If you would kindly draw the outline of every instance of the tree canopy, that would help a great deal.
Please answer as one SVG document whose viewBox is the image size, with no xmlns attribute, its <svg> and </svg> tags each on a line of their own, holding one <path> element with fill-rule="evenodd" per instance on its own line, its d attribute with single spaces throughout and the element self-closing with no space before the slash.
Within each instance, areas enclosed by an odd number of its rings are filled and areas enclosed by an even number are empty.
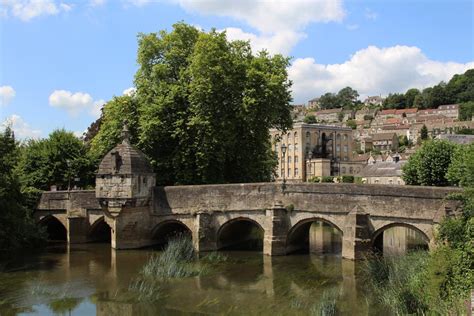
<svg viewBox="0 0 474 316">
<path fill-rule="evenodd" d="M 403 167 L 403 173 L 402 177 L 407 184 L 412 185 L 441 186 L 446 186 L 450 184 L 446 173 L 451 163 L 456 147 L 456 145 L 450 142 L 442 140 L 430 140 L 423 143 L 422 147 L 410 157 L 407 163 Z"/>
<path fill-rule="evenodd" d="M 98 133 L 92 138 L 91 147 L 94 156 L 100 157 L 116 144 L 124 117 L 131 122 L 132 143 L 136 145 L 149 157 L 156 172 L 158 184 L 189 184 L 264 181 L 270 180 L 276 161 L 271 151 L 269 129 L 273 127 L 284 130 L 292 126 L 290 86 L 287 71 L 289 59 L 278 54 L 270 56 L 265 50 L 253 55 L 248 42 L 227 40 L 226 33 L 213 30 L 206 33 L 184 23 L 176 23 L 170 32 L 139 34 L 138 62 L 139 68 L 135 76 L 136 93 L 130 97 L 117 97 L 104 106 Z"/>
</svg>

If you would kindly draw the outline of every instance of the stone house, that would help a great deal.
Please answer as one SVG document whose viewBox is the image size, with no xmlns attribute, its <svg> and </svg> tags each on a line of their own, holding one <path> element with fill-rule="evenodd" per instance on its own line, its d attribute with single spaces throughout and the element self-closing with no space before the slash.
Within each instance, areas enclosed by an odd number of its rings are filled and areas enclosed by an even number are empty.
<svg viewBox="0 0 474 316">
<path fill-rule="evenodd" d="M 315 114 L 318 121 L 321 122 L 329 123 L 334 122 L 339 122 L 339 116 L 342 111 L 342 108 L 337 108 L 333 109 L 329 109 L 317 111 Z"/>
<path fill-rule="evenodd" d="M 359 110 L 355 113 L 355 119 L 358 121 L 364 121 L 367 116 L 372 116 L 370 117 L 375 118 L 376 115 L 378 110 L 377 109 L 373 109 L 366 108 Z"/>
<path fill-rule="evenodd" d="M 364 100 L 364 104 L 367 105 L 374 105 L 381 106 L 383 104 L 384 98 L 383 98 L 380 96 L 369 96 Z"/>
<path fill-rule="evenodd" d="M 383 152 L 386 151 L 397 151 L 398 149 L 398 138 L 397 134 L 393 133 L 379 133 L 381 134 L 376 134 L 372 135 L 373 149 L 375 149 Z"/>
<path fill-rule="evenodd" d="M 356 175 L 362 177 L 362 182 L 369 184 L 377 184 L 400 185 L 406 184 L 402 178 L 402 167 L 407 162 L 403 161 L 387 161 L 383 161 L 385 162 L 370 163 L 365 167 Z"/>
<path fill-rule="evenodd" d="M 450 104 L 448 105 L 442 105 L 438 106 L 437 111 L 438 114 L 443 115 L 447 117 L 452 118 L 456 120 L 459 119 L 459 104 Z"/>
</svg>

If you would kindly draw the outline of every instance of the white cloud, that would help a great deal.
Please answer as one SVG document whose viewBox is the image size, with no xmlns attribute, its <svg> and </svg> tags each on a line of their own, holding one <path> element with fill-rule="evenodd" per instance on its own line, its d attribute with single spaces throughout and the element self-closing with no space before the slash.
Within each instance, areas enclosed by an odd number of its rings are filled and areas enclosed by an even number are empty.
<svg viewBox="0 0 474 316">
<path fill-rule="evenodd" d="M 101 108 L 105 102 L 104 100 L 94 100 L 90 94 L 81 92 L 72 93 L 72 92 L 64 90 L 55 90 L 49 97 L 49 104 L 54 107 L 65 109 L 71 116 L 76 116 L 82 112 L 85 111 L 95 117 L 99 117 Z"/>
<path fill-rule="evenodd" d="M 257 34 L 246 32 L 239 28 L 233 27 L 226 28 L 228 36 L 231 40 L 239 39 L 250 40 L 253 49 L 257 51 L 265 48 L 272 53 L 278 53 L 289 54 L 292 48 L 302 39 L 307 36 L 301 31 L 310 23 L 340 21 L 344 18 L 345 14 L 342 4 L 342 0 L 304 0 L 282 1 L 265 1 L 243 0 L 239 1 L 225 0 L 206 0 L 202 1 L 188 0 L 171 0 L 187 11 L 208 15 L 213 15 L 232 18 L 246 23 L 257 30 Z"/>
<path fill-rule="evenodd" d="M 374 21 L 378 18 L 378 14 L 372 10 L 368 8 L 366 8 L 365 11 L 365 15 L 366 19 Z"/>
<path fill-rule="evenodd" d="M 71 10 L 72 6 L 68 4 L 62 3 L 58 3 L 53 0 L 0 0 L 2 7 L 2 16 L 12 16 L 20 19 L 24 21 L 28 21 L 34 18 L 44 15 L 56 15 L 62 12 L 67 12 Z"/>
<path fill-rule="evenodd" d="M 135 6 L 140 7 L 144 6 L 152 2 L 152 0 L 125 0 L 126 5 L 127 4 L 130 4 Z"/>
<path fill-rule="evenodd" d="M 443 62 L 432 60 L 425 56 L 419 48 L 406 46 L 396 46 L 385 48 L 380 48 L 372 46 L 358 51 L 342 64 L 319 64 L 312 58 L 300 58 L 295 60 L 289 69 L 289 76 L 293 83 L 293 96 L 296 103 L 301 103 L 327 92 L 336 92 L 347 85 L 357 90 L 362 95 L 385 95 L 391 92 L 404 92 L 411 87 L 422 88 L 436 84 L 443 80 L 447 81 L 455 74 L 464 72 L 468 69 L 474 68 L 474 61 L 465 64 L 452 62 Z"/>
<path fill-rule="evenodd" d="M 41 137 L 41 130 L 31 128 L 29 124 L 24 121 L 19 115 L 13 114 L 4 121 L 2 125 L 6 126 L 10 125 L 15 134 L 15 137 L 18 139 L 32 138 L 36 139 Z"/>
<path fill-rule="evenodd" d="M 234 28 L 230 27 L 225 29 L 227 36 L 229 40 L 249 40 L 252 47 L 253 51 L 259 51 L 263 49 L 267 49 L 270 53 L 281 53 L 287 55 L 290 53 L 292 47 L 298 43 L 302 39 L 306 37 L 304 33 L 289 31 L 284 31 L 269 35 L 264 34 L 259 36 L 255 34 L 245 32 L 239 28 Z"/>
<path fill-rule="evenodd" d="M 136 92 L 136 88 L 135 87 L 132 87 L 128 88 L 124 90 L 123 91 L 123 95 L 130 96 L 131 96 Z"/>
<path fill-rule="evenodd" d="M 93 7 L 97 7 L 105 5 L 105 3 L 108 1 L 106 0 L 90 0 L 89 3 L 89 5 Z"/>
<path fill-rule="evenodd" d="M 173 0 L 186 10 L 205 14 L 223 16 L 234 18 L 238 20 L 243 21 L 262 32 L 267 33 L 273 33 L 278 31 L 295 30 L 300 29 L 313 22 L 322 22 L 341 21 L 345 15 L 342 5 L 342 0 L 304 0 L 282 1 L 266 1 L 244 0 L 237 1 L 229 0 L 206 0 L 202 1 L 188 0 Z"/>
<path fill-rule="evenodd" d="M 16 95 L 16 91 L 10 86 L 6 85 L 2 86 L 0 86 L 0 107 L 8 105 Z"/>
<path fill-rule="evenodd" d="M 347 29 L 351 31 L 356 30 L 360 27 L 359 26 L 358 24 L 349 24 L 348 26 L 347 24 Z"/>
</svg>

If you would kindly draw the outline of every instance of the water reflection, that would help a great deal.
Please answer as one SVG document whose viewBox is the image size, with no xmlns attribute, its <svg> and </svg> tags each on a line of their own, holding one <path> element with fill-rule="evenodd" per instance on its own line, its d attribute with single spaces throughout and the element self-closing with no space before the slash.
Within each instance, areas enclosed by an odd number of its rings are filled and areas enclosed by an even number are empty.
<svg viewBox="0 0 474 316">
<path fill-rule="evenodd" d="M 399 255 L 403 255 L 410 251 L 419 250 L 428 250 L 428 238 L 421 232 L 412 228 L 403 226 L 393 226 L 395 227 L 390 227 L 382 231 L 375 239 L 374 244 L 375 250 L 388 256 Z"/>
<path fill-rule="evenodd" d="M 225 262 L 214 264 L 208 274 L 196 277 L 167 281 L 160 285 L 160 295 L 156 301 L 141 301 L 129 287 L 138 275 L 138 271 L 151 255 L 151 251 L 145 250 L 115 251 L 109 245 L 89 244 L 80 246 L 50 249 L 47 253 L 30 256 L 9 264 L 10 268 L 0 274 L 0 315 L 21 314 L 32 312 L 43 315 L 63 314 L 132 315 L 143 315 L 196 313 L 280 315 L 293 314 L 307 315 L 308 311 L 318 309 L 317 302 L 334 300 L 338 312 L 354 315 L 365 315 L 376 307 L 366 300 L 368 296 L 359 280 L 357 263 L 333 256 L 298 255 L 278 257 L 267 257 L 258 252 L 229 251 L 225 254 L 230 258 Z M 51 266 L 43 262 L 55 262 Z"/>
</svg>

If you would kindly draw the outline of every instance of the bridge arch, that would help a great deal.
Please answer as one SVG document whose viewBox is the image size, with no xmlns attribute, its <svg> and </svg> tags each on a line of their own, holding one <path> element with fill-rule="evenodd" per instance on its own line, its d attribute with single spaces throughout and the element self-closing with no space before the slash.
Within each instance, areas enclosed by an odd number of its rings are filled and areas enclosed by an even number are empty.
<svg viewBox="0 0 474 316">
<path fill-rule="evenodd" d="M 332 221 L 322 217 L 316 216 L 301 219 L 292 226 L 287 234 L 286 249 L 287 254 L 299 251 L 315 253 L 321 254 L 326 253 L 340 254 L 342 251 L 342 246 L 343 230 L 336 224 Z"/>
<path fill-rule="evenodd" d="M 372 235 L 371 241 L 372 249 L 377 252 L 385 254 L 403 254 L 411 250 L 429 249 L 430 243 L 430 238 L 426 231 L 414 224 L 402 222 L 392 222 L 377 228 Z"/>
<path fill-rule="evenodd" d="M 265 231 L 262 225 L 256 220 L 246 217 L 240 216 L 235 218 L 234 218 L 227 221 L 222 224 L 217 231 L 216 237 L 217 243 L 217 249 L 253 250 L 263 251 L 263 239 Z"/>
<path fill-rule="evenodd" d="M 106 221 L 104 216 L 102 216 L 95 220 L 95 221 L 90 227 L 88 233 L 88 241 L 95 242 L 110 242 L 111 240 L 111 228 L 107 222 Z"/>
<path fill-rule="evenodd" d="M 48 240 L 53 241 L 67 241 L 67 229 L 65 223 L 55 216 L 53 215 L 46 215 L 46 216 L 40 219 L 38 223 L 40 225 L 46 228 L 46 231 Z"/>
<path fill-rule="evenodd" d="M 169 219 L 158 223 L 154 227 L 151 231 L 151 239 L 155 245 L 162 246 L 166 245 L 168 243 L 169 239 L 180 235 L 192 238 L 192 231 L 186 224 L 179 220 L 175 219 Z"/>
</svg>

